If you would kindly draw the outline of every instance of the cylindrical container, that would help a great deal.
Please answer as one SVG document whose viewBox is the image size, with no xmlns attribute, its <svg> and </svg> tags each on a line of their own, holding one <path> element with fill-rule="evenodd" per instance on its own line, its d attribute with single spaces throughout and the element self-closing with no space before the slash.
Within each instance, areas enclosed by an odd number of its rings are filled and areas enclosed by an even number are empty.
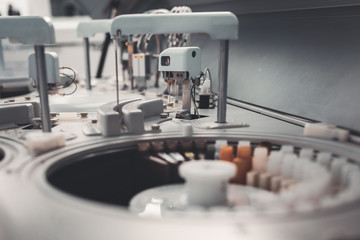
<svg viewBox="0 0 360 240">
<path fill-rule="evenodd" d="M 229 178 L 233 176 L 236 170 L 234 164 L 229 162 L 221 161 L 214 161 L 203 160 L 199 161 L 186 162 L 180 165 L 179 171 L 180 175 L 186 180 L 186 186 L 187 200 L 189 205 L 198 205 L 208 207 L 219 205 L 223 205 L 227 204 L 227 185 Z"/>
</svg>

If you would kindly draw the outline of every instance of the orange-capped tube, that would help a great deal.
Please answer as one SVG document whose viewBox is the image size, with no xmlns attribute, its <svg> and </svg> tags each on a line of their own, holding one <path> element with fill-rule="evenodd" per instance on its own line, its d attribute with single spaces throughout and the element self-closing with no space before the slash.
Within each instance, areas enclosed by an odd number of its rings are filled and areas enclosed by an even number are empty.
<svg viewBox="0 0 360 240">
<path fill-rule="evenodd" d="M 245 168 L 246 172 L 251 170 L 252 166 L 252 162 L 251 160 L 252 158 L 251 153 L 251 149 L 250 142 L 248 141 L 239 141 L 237 149 L 237 158 L 240 158 L 244 160 L 245 162 Z"/>
<path fill-rule="evenodd" d="M 219 156 L 219 160 L 223 160 L 231 162 L 234 158 L 234 151 L 232 146 L 224 146 L 220 148 Z"/>
<path fill-rule="evenodd" d="M 231 183 L 241 184 L 245 184 L 246 180 L 246 163 L 244 159 L 240 158 L 236 157 L 238 158 L 234 158 L 232 162 L 236 165 L 236 172 L 233 178 L 230 179 Z"/>
</svg>

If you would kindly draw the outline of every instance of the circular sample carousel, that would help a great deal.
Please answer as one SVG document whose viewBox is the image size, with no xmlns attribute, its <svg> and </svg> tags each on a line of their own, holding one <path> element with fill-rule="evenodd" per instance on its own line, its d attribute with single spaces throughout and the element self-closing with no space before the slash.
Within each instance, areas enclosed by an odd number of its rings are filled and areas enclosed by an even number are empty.
<svg viewBox="0 0 360 240">
<path fill-rule="evenodd" d="M 300 239 L 333 239 L 357 236 L 356 220 L 360 215 L 360 192 L 358 188 L 360 177 L 358 162 L 359 151 L 357 147 L 345 144 L 301 137 L 280 135 L 238 134 L 224 134 L 209 131 L 188 137 L 166 133 L 93 140 L 75 144 L 37 156 L 28 156 L 31 160 L 18 167 L 9 163 L 16 171 L 1 175 L 9 186 L 16 188 L 2 193 L 7 194 L 2 203 L 4 212 L 10 209 L 12 226 L 22 226 L 23 231 L 17 232 L 10 228 L 4 228 L 4 233 L 16 239 L 27 236 L 31 239 L 42 239 L 53 235 L 69 239 L 96 239 L 100 237 L 136 239 L 152 236 L 161 239 L 170 238 L 198 237 L 215 238 L 222 236 L 228 239 L 243 237 L 254 239 L 270 236 L 279 239 L 293 238 Z M 7 160 L 7 151 L 11 155 L 15 149 L 2 148 L 3 166 Z M 19 146 L 18 153 L 27 152 Z"/>
</svg>

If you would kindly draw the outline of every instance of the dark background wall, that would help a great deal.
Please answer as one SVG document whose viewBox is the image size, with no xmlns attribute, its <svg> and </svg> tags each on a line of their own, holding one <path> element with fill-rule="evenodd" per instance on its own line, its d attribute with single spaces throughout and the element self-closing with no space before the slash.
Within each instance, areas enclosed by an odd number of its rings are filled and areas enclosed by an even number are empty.
<svg viewBox="0 0 360 240">
<path fill-rule="evenodd" d="M 360 35 L 358 30 L 360 26 L 360 8 L 356 6 L 346 7 L 324 8 L 288 11 L 244 14 L 239 14 L 239 40 L 230 42 L 230 50 L 228 95 L 233 99 L 315 120 L 327 122 L 360 131 L 360 44 Z M 204 66 L 210 65 L 214 76 L 217 76 L 216 70 L 217 51 L 218 43 L 193 39 L 198 45 L 202 46 Z"/>
<path fill-rule="evenodd" d="M 360 7 L 346 7 L 344 8 L 334 8 L 263 14 L 239 15 L 240 29 L 240 36 L 238 41 L 231 43 L 231 50 L 229 74 L 229 97 L 312 119 L 324 121 L 359 130 L 360 126 L 360 68 L 360 49 L 359 45 L 360 35 L 358 30 L 360 26 Z"/>
</svg>

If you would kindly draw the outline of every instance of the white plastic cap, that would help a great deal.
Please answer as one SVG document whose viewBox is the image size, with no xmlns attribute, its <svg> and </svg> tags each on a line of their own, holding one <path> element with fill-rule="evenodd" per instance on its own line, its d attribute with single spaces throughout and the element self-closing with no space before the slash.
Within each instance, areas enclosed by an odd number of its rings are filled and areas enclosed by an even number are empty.
<svg viewBox="0 0 360 240">
<path fill-rule="evenodd" d="M 219 156 L 220 148 L 224 146 L 228 145 L 228 141 L 227 140 L 223 140 L 219 139 L 221 140 L 216 140 L 215 145 L 215 154 L 214 159 L 219 159 Z"/>
<path fill-rule="evenodd" d="M 254 171 L 261 172 L 266 172 L 267 168 L 268 160 L 268 149 L 264 147 L 256 147 L 254 151 L 254 155 L 252 161 L 252 168 Z"/>
<path fill-rule="evenodd" d="M 313 159 L 314 154 L 314 150 L 310 148 L 303 148 L 300 150 L 299 157 L 300 158 L 309 158 L 310 160 Z"/>
<path fill-rule="evenodd" d="M 348 130 L 337 128 L 336 126 L 324 123 L 306 123 L 304 127 L 304 135 L 310 137 L 314 137 L 326 139 L 336 139 L 340 141 L 347 141 L 350 135 Z"/>
<path fill-rule="evenodd" d="M 333 128 L 328 126 L 328 125 L 320 123 L 306 123 L 304 127 L 304 134 L 305 136 L 321 138 L 328 139 L 332 139 L 336 137 L 334 133 Z"/>
<path fill-rule="evenodd" d="M 183 126 L 183 136 L 187 136 L 188 137 L 193 135 L 193 126 L 189 123 L 185 123 Z"/>
<path fill-rule="evenodd" d="M 215 145 L 215 149 L 217 150 L 221 150 L 219 149 L 223 146 L 229 145 L 228 144 L 227 140 L 216 140 Z"/>
<path fill-rule="evenodd" d="M 332 156 L 332 154 L 328 152 L 321 152 L 317 154 L 316 161 L 317 162 L 322 166 L 326 168 L 327 169 L 331 168 L 330 167 Z"/>
<path fill-rule="evenodd" d="M 250 144 L 251 146 L 250 141 L 247 141 L 243 140 L 238 142 L 238 146 L 250 146 Z"/>
<path fill-rule="evenodd" d="M 284 153 L 285 154 L 292 154 L 294 151 L 294 146 L 290 145 L 284 145 L 282 146 L 280 151 Z"/>
<path fill-rule="evenodd" d="M 43 152 L 62 147 L 66 145 L 66 139 L 64 134 L 63 133 L 51 132 L 50 133 L 44 132 L 31 132 L 26 135 L 27 144 L 27 148 L 32 151 L 39 153 Z"/>
<path fill-rule="evenodd" d="M 179 168 L 179 172 L 180 176 L 186 180 L 186 190 L 188 203 L 191 205 L 199 205 L 207 207 L 226 204 L 227 202 L 227 183 L 230 178 L 235 174 L 236 170 L 235 165 L 229 162 L 221 161 L 199 160 L 201 161 L 192 161 L 183 163 Z"/>
<path fill-rule="evenodd" d="M 276 174 L 280 174 L 281 172 L 281 168 L 282 160 L 284 156 L 284 154 L 280 151 L 272 151 L 270 154 L 268 163 L 267 168 L 269 173 Z"/>
<path fill-rule="evenodd" d="M 337 128 L 336 131 L 336 138 L 340 141 L 347 141 L 349 138 L 350 134 L 348 130 L 341 129 Z"/>
<path fill-rule="evenodd" d="M 258 147 L 254 149 L 254 156 L 261 157 L 267 157 L 268 153 L 268 149 L 265 147 Z"/>
</svg>

